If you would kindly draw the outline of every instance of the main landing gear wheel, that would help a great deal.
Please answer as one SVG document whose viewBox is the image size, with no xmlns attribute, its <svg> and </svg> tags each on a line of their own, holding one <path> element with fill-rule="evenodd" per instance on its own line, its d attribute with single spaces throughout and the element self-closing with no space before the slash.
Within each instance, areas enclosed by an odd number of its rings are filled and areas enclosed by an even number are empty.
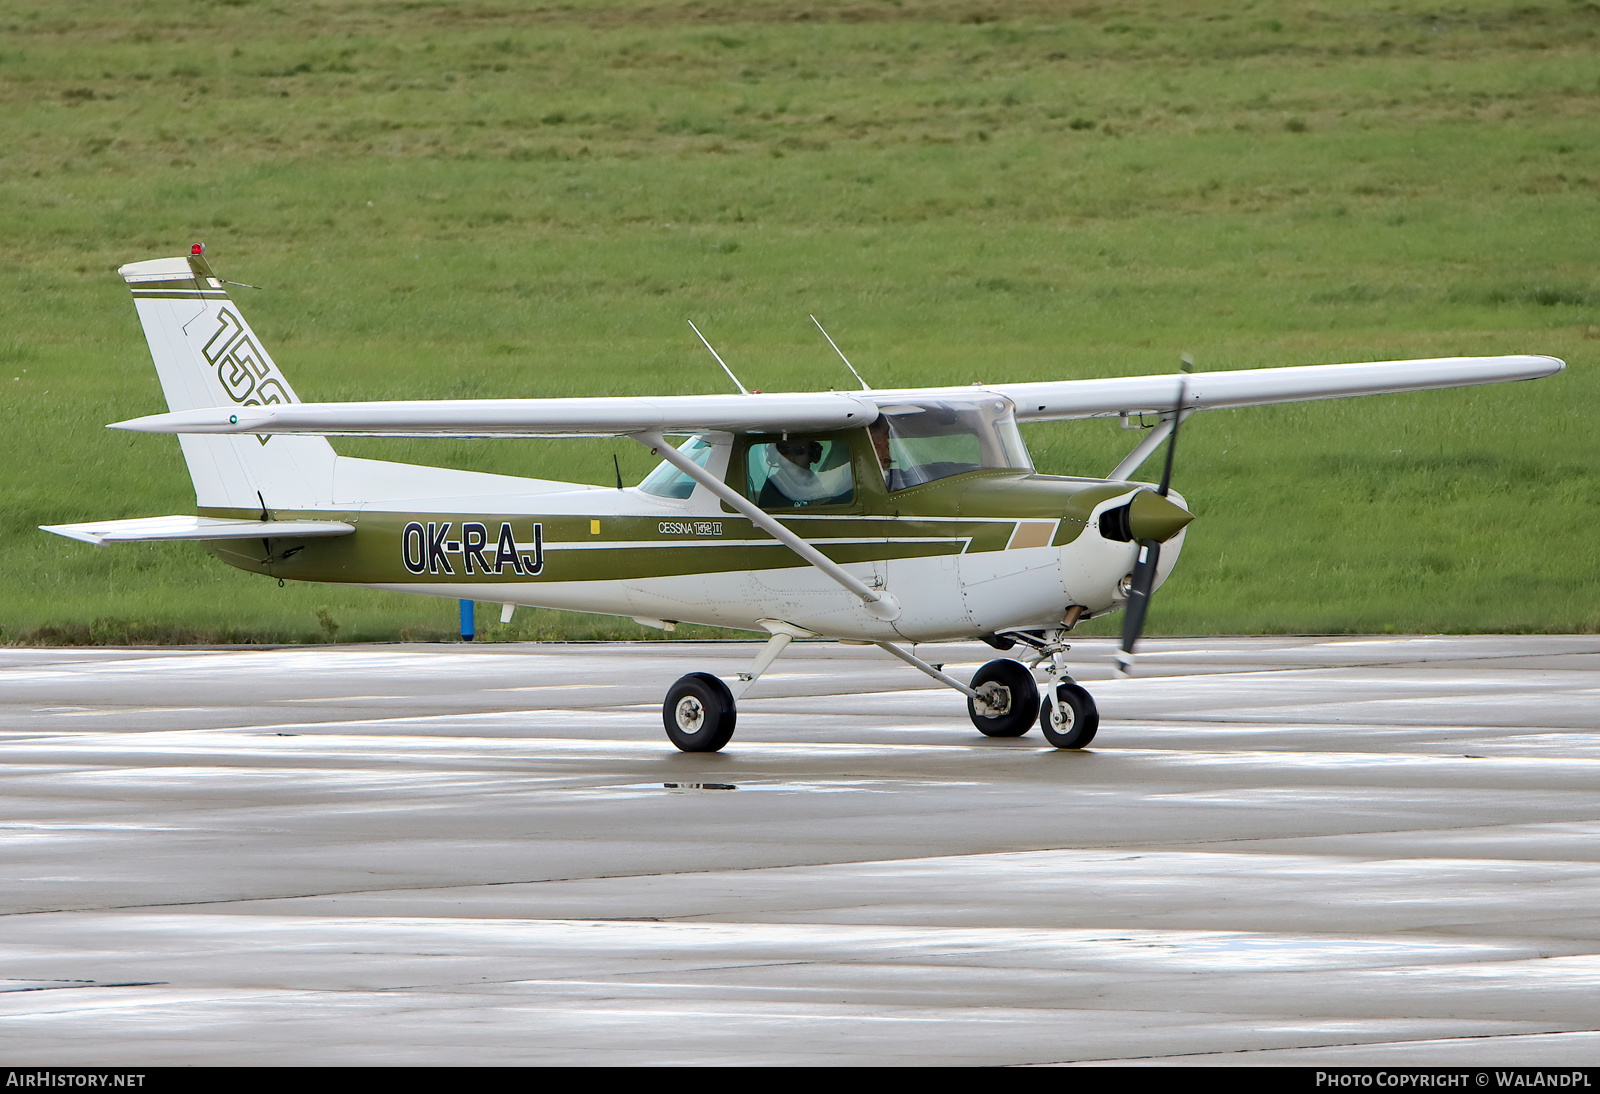
<svg viewBox="0 0 1600 1094">
<path fill-rule="evenodd" d="M 968 699 L 969 716 L 976 728 L 987 737 L 1015 737 L 1023 735 L 1031 728 L 1039 702 L 1038 688 L 1030 670 L 1015 660 L 997 659 L 982 666 L 973 677 L 970 686 L 986 699 L 989 710 L 981 712 L 976 700 Z"/>
<path fill-rule="evenodd" d="M 667 736 L 678 749 L 685 752 L 714 752 L 720 750 L 732 737 L 736 724 L 735 701 L 727 685 L 718 678 L 708 673 L 696 672 L 681 677 L 668 692 L 663 707 L 663 721 Z"/>
<path fill-rule="evenodd" d="M 1098 726 L 1098 711 L 1092 696 L 1083 688 L 1075 683 L 1063 682 L 1055 686 L 1052 695 L 1047 695 L 1041 706 L 1039 718 L 1041 730 L 1049 743 L 1059 749 L 1079 749 L 1089 744 L 1095 736 Z"/>
</svg>

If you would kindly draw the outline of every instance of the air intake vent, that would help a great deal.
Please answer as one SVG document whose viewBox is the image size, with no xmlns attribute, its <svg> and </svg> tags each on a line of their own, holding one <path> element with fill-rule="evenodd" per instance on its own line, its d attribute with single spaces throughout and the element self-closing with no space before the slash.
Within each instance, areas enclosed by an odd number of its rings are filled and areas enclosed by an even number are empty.
<svg viewBox="0 0 1600 1094">
<path fill-rule="evenodd" d="M 1105 539 L 1129 543 L 1133 538 L 1131 528 L 1131 504 L 1111 509 L 1101 514 L 1099 521 L 1099 531 Z"/>
</svg>

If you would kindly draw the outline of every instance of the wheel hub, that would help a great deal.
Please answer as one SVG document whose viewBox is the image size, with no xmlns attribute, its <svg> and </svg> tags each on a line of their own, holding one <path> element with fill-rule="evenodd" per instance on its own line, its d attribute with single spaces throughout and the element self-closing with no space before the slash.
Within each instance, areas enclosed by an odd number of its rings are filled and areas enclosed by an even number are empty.
<svg viewBox="0 0 1600 1094">
<path fill-rule="evenodd" d="M 1011 692 L 1009 688 L 997 682 L 991 681 L 977 689 L 979 694 L 978 703 L 984 709 L 980 712 L 990 717 L 999 717 L 1009 713 L 1011 706 Z"/>
<path fill-rule="evenodd" d="M 695 696 L 686 696 L 680 700 L 675 709 L 675 718 L 677 725 L 681 731 L 687 734 L 697 733 L 705 723 L 705 710 L 703 705 Z"/>
</svg>

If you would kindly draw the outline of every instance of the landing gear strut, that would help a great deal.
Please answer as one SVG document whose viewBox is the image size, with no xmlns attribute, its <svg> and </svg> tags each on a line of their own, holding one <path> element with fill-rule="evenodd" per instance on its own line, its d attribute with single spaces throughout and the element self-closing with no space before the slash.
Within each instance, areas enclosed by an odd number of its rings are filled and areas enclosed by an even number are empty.
<svg viewBox="0 0 1600 1094">
<path fill-rule="evenodd" d="M 762 624 L 772 634 L 748 669 L 738 674 L 738 682 L 732 689 L 718 677 L 702 672 L 688 673 L 673 684 L 663 704 L 663 724 L 668 737 L 679 750 L 686 752 L 715 752 L 724 747 L 732 737 L 736 726 L 736 702 L 771 665 L 794 638 L 807 636 L 813 633 L 775 620 L 762 620 Z"/>
</svg>

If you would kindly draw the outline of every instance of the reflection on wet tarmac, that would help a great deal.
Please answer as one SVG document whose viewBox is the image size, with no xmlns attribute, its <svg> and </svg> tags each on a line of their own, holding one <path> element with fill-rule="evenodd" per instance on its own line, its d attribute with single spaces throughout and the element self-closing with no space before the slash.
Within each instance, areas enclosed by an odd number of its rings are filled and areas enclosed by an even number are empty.
<svg viewBox="0 0 1600 1094">
<path fill-rule="evenodd" d="M 1099 697 L 1103 725 L 1091 751 L 1056 753 L 1037 735 L 993 741 L 973 731 L 960 696 L 933 687 L 876 649 L 799 641 L 740 704 L 738 733 L 723 754 L 680 755 L 661 734 L 660 696 L 685 671 L 738 671 L 753 648 L 736 644 L 337 647 L 233 650 L 0 650 L 0 1052 L 38 1064 L 385 1063 L 1029 1063 L 1083 1061 L 1347 1064 L 1589 1063 L 1600 1050 L 1600 869 L 1600 637 L 1151 639 L 1134 679 L 1112 680 L 1109 642 L 1076 643 L 1074 673 Z M 920 650 L 967 673 L 993 653 L 977 645 Z"/>
</svg>

